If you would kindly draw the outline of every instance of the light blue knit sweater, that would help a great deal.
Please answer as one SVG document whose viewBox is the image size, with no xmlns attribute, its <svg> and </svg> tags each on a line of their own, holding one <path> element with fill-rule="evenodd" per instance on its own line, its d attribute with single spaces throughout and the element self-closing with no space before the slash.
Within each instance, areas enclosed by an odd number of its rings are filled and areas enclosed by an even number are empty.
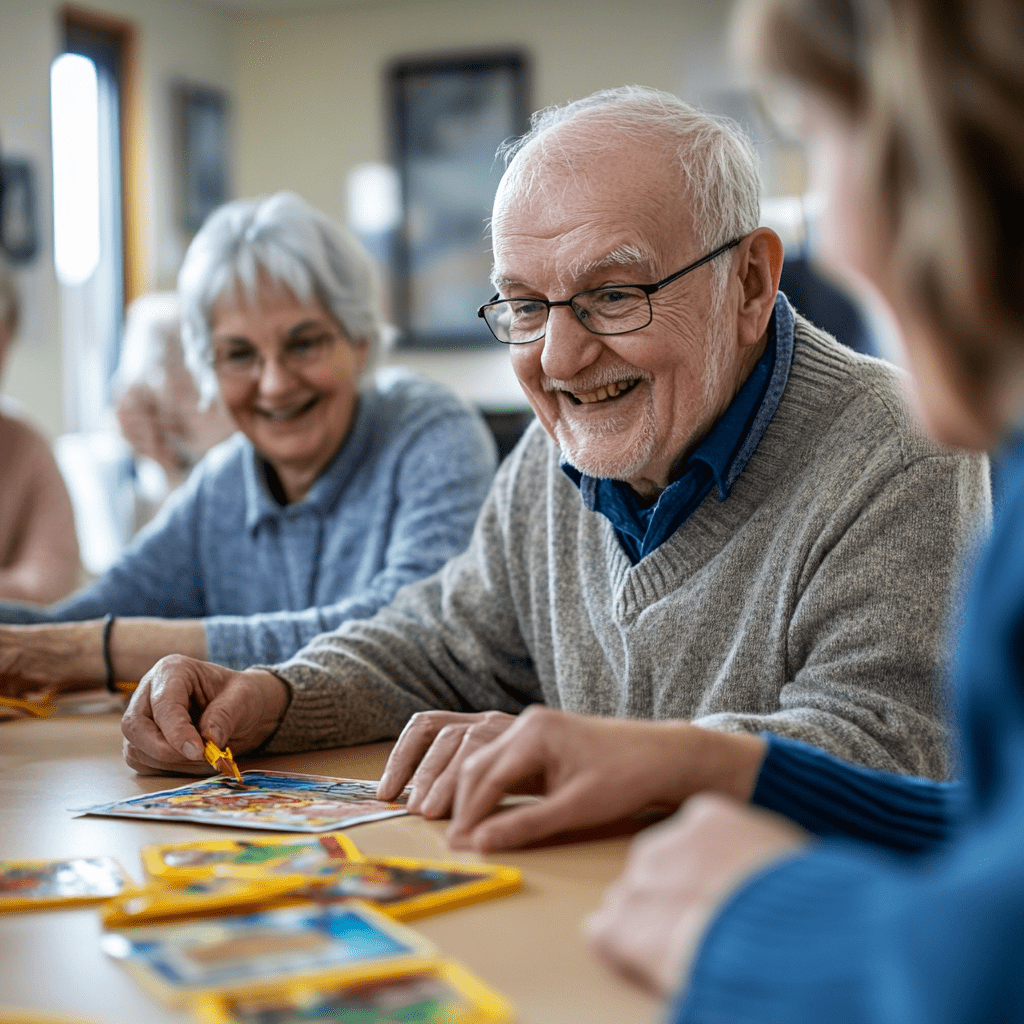
<svg viewBox="0 0 1024 1024">
<path fill-rule="evenodd" d="M 94 584 L 47 610 L 0 603 L 0 622 L 78 621 L 105 615 L 204 619 L 209 659 L 233 667 L 286 659 L 317 635 L 350 619 L 370 616 L 407 583 L 428 575 L 465 547 L 495 470 L 495 442 L 482 420 L 449 391 L 405 370 L 378 373 L 375 385 L 362 393 L 354 423 L 341 449 L 303 500 L 282 508 L 268 492 L 260 462 L 250 442 L 239 433 L 211 451 L 111 569 Z"/>
</svg>

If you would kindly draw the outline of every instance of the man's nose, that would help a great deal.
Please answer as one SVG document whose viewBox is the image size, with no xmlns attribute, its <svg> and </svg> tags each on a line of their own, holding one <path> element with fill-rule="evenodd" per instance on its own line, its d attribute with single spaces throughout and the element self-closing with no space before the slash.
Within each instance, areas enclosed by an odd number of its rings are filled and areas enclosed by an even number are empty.
<svg viewBox="0 0 1024 1024">
<path fill-rule="evenodd" d="M 547 322 L 541 357 L 541 365 L 545 375 L 556 380 L 567 380 L 596 361 L 602 349 L 601 337 L 587 330 L 579 320 L 572 308 L 567 306 L 558 306 L 550 309 Z"/>
</svg>

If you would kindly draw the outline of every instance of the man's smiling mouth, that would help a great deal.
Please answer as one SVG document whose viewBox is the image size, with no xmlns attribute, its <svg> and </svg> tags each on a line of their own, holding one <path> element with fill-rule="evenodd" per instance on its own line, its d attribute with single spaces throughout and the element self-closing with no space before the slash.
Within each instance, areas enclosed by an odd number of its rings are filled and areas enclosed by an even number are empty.
<svg viewBox="0 0 1024 1024">
<path fill-rule="evenodd" d="M 320 401 L 320 395 L 315 395 L 300 405 L 279 409 L 273 409 L 257 408 L 257 413 L 273 422 L 286 422 L 300 417 Z"/>
<path fill-rule="evenodd" d="M 569 391 L 562 392 L 576 404 L 594 404 L 618 397 L 631 391 L 643 378 L 637 378 L 611 383 L 589 393 L 577 393 Z"/>
</svg>

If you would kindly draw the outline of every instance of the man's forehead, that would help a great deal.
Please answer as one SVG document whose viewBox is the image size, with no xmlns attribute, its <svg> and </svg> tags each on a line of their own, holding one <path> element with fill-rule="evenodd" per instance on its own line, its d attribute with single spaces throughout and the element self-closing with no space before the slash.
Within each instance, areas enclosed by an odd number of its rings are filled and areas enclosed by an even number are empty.
<svg viewBox="0 0 1024 1024">
<path fill-rule="evenodd" d="M 596 255 L 570 254 L 557 266 L 557 270 L 568 279 L 582 280 L 605 271 L 621 268 L 648 275 L 652 274 L 658 265 L 659 259 L 653 248 L 643 241 L 621 243 Z M 496 246 L 494 267 L 491 277 L 492 283 L 499 288 L 505 285 L 523 283 L 515 271 L 515 259 L 502 259 Z"/>
</svg>

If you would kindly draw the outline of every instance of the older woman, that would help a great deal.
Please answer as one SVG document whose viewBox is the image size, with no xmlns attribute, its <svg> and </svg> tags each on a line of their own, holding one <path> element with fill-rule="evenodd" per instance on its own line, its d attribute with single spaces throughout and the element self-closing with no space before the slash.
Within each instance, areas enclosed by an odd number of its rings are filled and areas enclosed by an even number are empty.
<svg viewBox="0 0 1024 1024">
<path fill-rule="evenodd" d="M 431 573 L 466 544 L 495 467 L 494 442 L 482 420 L 448 391 L 417 376 L 395 370 L 367 378 L 381 330 L 369 260 L 355 241 L 295 195 L 282 193 L 267 199 L 232 202 L 213 214 L 190 245 L 178 278 L 186 359 L 204 398 L 218 394 L 240 431 L 210 452 L 110 570 L 92 586 L 45 610 L 0 604 L 0 621 L 37 624 L 0 628 L 0 673 L 8 690 L 42 683 L 97 684 L 139 679 L 161 656 L 178 652 L 236 667 L 286 657 L 316 635 L 352 618 L 369 616 L 404 584 Z"/>
<path fill-rule="evenodd" d="M 692 802 L 675 821 L 638 842 L 625 876 L 591 926 L 592 937 L 606 958 L 666 996 L 680 990 L 672 1020 L 925 1024 L 1019 1021 L 1024 1017 L 1024 490 L 1024 231 L 1024 12 L 1010 0 L 762 0 L 752 34 L 765 61 L 808 93 L 806 110 L 831 203 L 834 254 L 883 294 L 898 318 L 924 421 L 932 434 L 949 444 L 997 452 L 1000 491 L 993 534 L 976 560 L 957 629 L 955 672 L 962 782 L 946 785 L 861 770 L 796 745 L 771 740 L 757 782 L 754 801 L 795 817 L 818 834 L 846 836 L 846 841 L 807 845 L 807 836 L 785 822 L 709 796 Z"/>
</svg>

